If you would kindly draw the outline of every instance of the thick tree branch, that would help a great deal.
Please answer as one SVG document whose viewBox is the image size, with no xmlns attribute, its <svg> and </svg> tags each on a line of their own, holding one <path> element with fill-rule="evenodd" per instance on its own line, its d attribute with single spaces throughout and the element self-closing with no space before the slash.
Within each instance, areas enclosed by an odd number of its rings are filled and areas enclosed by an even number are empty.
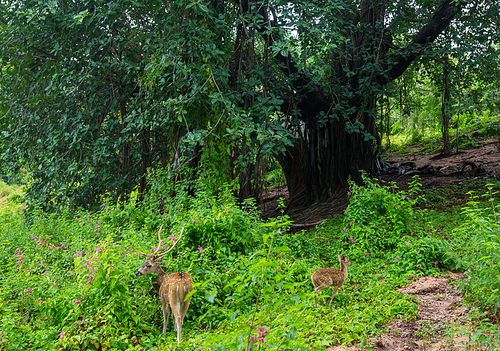
<svg viewBox="0 0 500 351">
<path fill-rule="evenodd" d="M 388 73 L 386 77 L 382 76 L 377 76 L 377 81 L 381 83 L 392 81 L 402 75 L 409 66 L 421 53 L 421 47 L 426 44 L 434 41 L 447 27 L 456 14 L 460 12 L 461 8 L 461 2 L 454 0 L 445 0 L 436 12 L 428 24 L 421 29 L 414 37 L 411 43 L 404 49 L 404 53 L 399 55 L 396 59 L 396 63 Z"/>
<path fill-rule="evenodd" d="M 290 53 L 286 56 L 282 55 L 279 51 L 275 58 L 278 62 L 282 64 L 282 70 L 284 74 L 288 76 L 296 74 L 299 75 L 293 81 L 294 88 L 300 90 L 312 81 L 302 73 L 293 59 Z M 256 28 L 257 30 L 262 36 L 267 45 L 271 46 L 276 39 L 274 29 L 278 28 L 276 13 L 273 8 L 269 8 L 272 12 L 274 18 L 271 20 L 268 13 L 268 8 L 261 4 L 258 8 L 259 14 L 263 17 L 262 25 Z M 250 8 L 248 0 L 235 0 L 237 5 L 240 6 L 241 15 L 242 14 L 246 13 Z M 236 43 L 239 45 L 238 37 Z"/>
<path fill-rule="evenodd" d="M 51 53 L 39 48 L 35 47 L 36 46 L 31 46 L 31 48 L 38 52 L 47 56 L 52 60 L 56 62 L 60 59 L 59 58 L 51 54 Z"/>
</svg>

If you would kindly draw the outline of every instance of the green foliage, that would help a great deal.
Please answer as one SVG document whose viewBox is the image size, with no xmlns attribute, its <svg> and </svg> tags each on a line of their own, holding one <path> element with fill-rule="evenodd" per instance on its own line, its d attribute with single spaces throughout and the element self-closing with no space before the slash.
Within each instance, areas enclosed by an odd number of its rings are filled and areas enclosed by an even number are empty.
<svg viewBox="0 0 500 351">
<path fill-rule="evenodd" d="M 21 206 L 5 202 L 0 209 L 0 255 L 3 279 L 0 285 L 0 310 L 2 314 L 0 344 L 10 350 L 22 350 L 28 347 L 47 349 L 125 349 L 158 347 L 162 350 L 175 350 L 175 336 L 169 327 L 165 336 L 158 332 L 162 320 L 158 298 L 150 286 L 149 279 L 133 275 L 144 259 L 137 252 L 148 252 L 156 244 L 158 224 L 164 223 L 163 238 L 171 234 L 178 235 L 181 227 L 185 226 L 185 234 L 173 253 L 164 260 L 168 271 L 187 271 L 193 276 L 195 292 L 183 327 L 183 346 L 193 350 L 222 349 L 235 350 L 256 349 L 261 345 L 268 345 L 270 350 L 322 349 L 329 345 L 360 340 L 366 343 L 370 336 L 380 332 L 380 328 L 388 319 L 396 317 L 410 318 L 416 314 L 416 306 L 410 299 L 394 291 L 393 287 L 407 281 L 408 277 L 395 272 L 382 260 L 354 263 L 350 276 L 353 283 L 345 286 L 346 294 L 337 294 L 334 308 L 325 307 L 315 310 L 312 301 L 313 291 L 309 276 L 317 269 L 324 267 L 338 252 L 334 245 L 318 245 L 318 243 L 332 243 L 337 232 L 326 222 L 320 235 L 314 232 L 293 234 L 286 234 L 289 223 L 285 217 L 264 224 L 250 212 L 240 212 L 235 199 L 221 191 L 218 197 L 200 193 L 196 199 L 188 195 L 189 187 L 179 186 L 175 195 L 159 207 L 156 200 L 171 190 L 173 185 L 161 179 L 147 196 L 148 202 L 138 203 L 134 194 L 128 202 L 117 205 L 108 204 L 95 214 L 85 212 L 45 215 L 39 211 L 31 216 L 31 226 L 24 225 Z M 245 229 L 252 233 L 253 243 L 240 250 L 230 242 L 224 240 L 226 233 Z M 385 267 L 375 275 L 371 274 L 375 266 Z M 193 215 L 211 225 L 193 221 Z M 193 237 L 188 231 L 208 237 Z M 193 239 L 205 245 L 198 247 Z M 165 193 L 157 192 L 163 185 Z M 159 177 L 167 174 L 155 173 Z"/>
<path fill-rule="evenodd" d="M 258 230 L 257 225 L 259 216 L 254 205 L 249 201 L 240 207 L 228 186 L 219 187 L 214 193 L 214 188 L 206 185 L 211 181 L 202 176 L 193 181 L 175 181 L 171 172 L 164 170 L 149 171 L 148 177 L 151 187 L 144 196 L 144 201 L 138 202 L 138 193 L 133 193 L 128 202 L 117 206 L 111 206 L 109 200 L 102 214 L 103 223 L 108 223 L 113 226 L 117 225 L 138 229 L 146 228 L 150 230 L 156 230 L 163 223 L 169 231 L 179 232 L 181 227 L 185 227 L 183 244 L 189 247 L 208 247 L 225 252 L 249 252 L 256 244 Z"/>
<path fill-rule="evenodd" d="M 52 216 L 46 218 L 39 216 L 29 228 L 20 226 L 17 232 L 10 230 L 2 239 L 2 255 L 6 269 L 3 273 L 9 277 L 8 282 L 2 286 L 2 299 L 8 301 L 17 312 L 9 317 L 16 322 L 8 329 L 2 328 L 8 340 L 13 341 L 12 337 L 20 337 L 17 333 L 28 330 L 36 335 L 44 334 L 43 329 L 48 331 L 41 340 L 33 341 L 35 347 L 46 348 L 49 338 L 55 346 L 79 345 L 85 348 L 91 348 L 91 344 L 97 346 L 99 342 L 108 347 L 122 348 L 130 341 L 124 342 L 120 341 L 124 326 L 131 328 L 140 335 L 147 326 L 140 326 L 143 320 L 150 320 L 153 309 L 140 309 L 133 297 L 140 298 L 148 289 L 132 275 L 130 267 L 139 266 L 141 260 L 131 248 L 135 240 L 122 240 L 118 244 L 111 233 L 104 234 L 99 228 L 99 219 L 83 213 L 74 219 Z M 14 350 L 27 348 L 26 339 L 18 343 L 14 342 L 8 348 Z M 151 303 L 151 298 L 146 298 L 142 304 L 147 305 Z M 8 224 L 4 217 L 2 225 Z M 22 219 L 17 214 L 17 222 Z"/>
<path fill-rule="evenodd" d="M 430 135 L 443 137 L 443 111 L 449 121 L 449 130 L 450 138 L 459 133 L 458 147 L 467 146 L 467 133 L 470 128 L 470 115 L 496 115 L 500 114 L 498 95 L 498 64 L 500 52 L 497 47 L 489 44 L 485 36 L 485 30 L 494 36 L 498 35 L 493 25 L 484 27 L 480 25 L 476 16 L 472 16 L 467 8 L 470 4 L 463 3 L 464 8 L 460 21 L 450 23 L 445 35 L 439 37 L 434 44 L 434 50 L 423 54 L 420 60 L 404 73 L 391 91 L 387 92 L 390 113 L 394 120 L 389 123 L 393 133 L 405 137 L 407 141 L 416 142 L 428 139 Z M 498 9 L 498 5 L 483 8 L 485 14 Z M 445 101 L 445 85 L 449 95 L 449 100 Z M 464 45 L 453 45 L 461 41 Z M 434 148 L 442 147 L 442 142 Z M 468 25 L 470 30 L 464 30 Z"/>
<path fill-rule="evenodd" d="M 354 188 L 347 214 L 325 222 L 314 231 L 289 234 L 287 217 L 263 224 L 250 212 L 246 215 L 228 211 L 227 215 L 236 217 L 236 224 L 246 220 L 246 228 L 252 228 L 253 243 L 240 252 L 227 241 L 219 240 L 220 246 L 195 246 L 187 231 L 205 227 L 181 214 L 214 216 L 223 230 L 211 233 L 199 231 L 210 238 L 219 237 L 231 228 L 224 208 L 234 209 L 236 200 L 221 190 L 216 197 L 202 193 L 196 182 L 190 187 L 178 185 L 174 196 L 160 208 L 156 200 L 161 198 L 160 186 L 168 193 L 174 185 L 162 179 L 147 197 L 149 202 L 138 203 L 134 194 L 125 206 L 107 204 L 100 212 L 93 214 L 86 212 L 46 215 L 35 213 L 29 226 L 25 225 L 22 215 L 23 206 L 10 202 L 2 202 L 0 210 L 0 263 L 3 279 L 0 285 L 0 345 L 8 350 L 41 349 L 134 349 L 159 347 L 163 351 L 177 348 L 170 323 L 166 336 L 159 333 L 162 322 L 160 303 L 147 278 L 133 275 L 144 260 L 137 251 L 148 252 L 157 242 L 156 232 L 160 223 L 164 223 L 164 237 L 178 234 L 183 225 L 187 232 L 172 255 L 164 259 L 168 271 L 187 271 L 193 276 L 195 292 L 183 328 L 183 347 L 195 350 L 251 350 L 263 345 L 270 350 L 320 350 L 332 345 L 357 342 L 364 346 L 392 318 L 410 319 L 417 315 L 417 307 L 411 298 L 398 293 L 395 289 L 424 274 L 437 274 L 450 268 L 466 270 L 470 277 L 463 286 L 470 301 L 475 301 L 494 319 L 498 298 L 495 291 L 498 243 L 495 229 L 498 206 L 493 187 L 470 203 L 466 210 L 467 218 L 454 213 L 448 215 L 411 209 L 414 200 L 407 198 L 414 190 L 398 194 L 393 186 L 381 186 L 366 178 L 364 187 Z M 317 268 L 337 265 L 336 254 L 344 252 L 352 262 L 344 294 L 338 292 L 331 306 L 313 308 L 310 276 Z M 393 225 L 396 231 L 382 238 L 380 247 L 372 252 L 360 250 L 356 242 L 345 245 L 344 226 L 354 218 L 361 228 L 370 228 L 371 222 L 398 218 Z M 486 321 L 476 322 L 476 330 L 470 337 L 482 344 L 496 331 Z M 194 186 L 200 194 L 199 200 L 192 197 L 187 192 Z M 377 242 L 365 234 L 364 242 Z M 362 202 L 369 211 L 361 213 Z M 169 173 L 154 173 L 158 178 Z M 459 220 L 463 225 L 453 230 Z M 447 240 L 437 239 L 438 234 Z"/>
<path fill-rule="evenodd" d="M 2 167 L 17 173 L 21 167 L 34 176 L 27 189 L 28 206 L 52 210 L 68 206 L 96 209 L 103 195 L 115 200 L 130 193 L 150 166 L 181 156 L 194 156 L 189 152 L 178 153 L 181 136 L 188 144 L 195 134 L 198 145 L 208 135 L 220 137 L 226 130 L 208 116 L 224 116 L 222 104 L 230 104 L 217 90 L 215 83 L 223 87 L 229 71 L 221 65 L 227 60 L 230 43 L 230 24 L 234 19 L 230 13 L 220 16 L 204 4 L 193 5 L 190 1 L 177 1 L 171 4 L 155 1 L 98 1 L 90 2 L 19 2 L 0 9 L 0 17 L 9 22 L 0 29 L 2 71 L 0 75 L 0 106 L 10 106 L 2 110 L 2 137 L 0 145 Z"/>
<path fill-rule="evenodd" d="M 350 254 L 358 258 L 368 254 L 376 254 L 382 251 L 395 249 L 402 236 L 410 234 L 410 224 L 414 217 L 413 206 L 419 198 L 415 196 L 421 185 L 415 180 L 410 184 L 408 192 L 397 191 L 396 185 L 381 186 L 363 175 L 365 186 L 359 186 L 350 181 L 350 201 L 345 213 L 340 240 Z"/>
<path fill-rule="evenodd" d="M 13 185 L 8 185 L 2 181 L 0 179 L 0 200 L 1 202 L 8 201 L 16 201 L 20 200 L 22 192 L 21 187 L 17 185 L 11 186 Z"/>
<path fill-rule="evenodd" d="M 438 271 L 452 267 L 453 262 L 445 259 L 448 250 L 447 246 L 443 244 L 441 240 L 431 237 L 414 238 L 410 237 L 402 237 L 394 254 L 393 261 L 395 268 L 403 274 L 409 275 L 411 279 L 418 276 L 434 274 Z"/>
<path fill-rule="evenodd" d="M 217 196 L 212 195 L 197 187 L 196 196 L 185 211 L 180 213 L 170 213 L 171 220 L 186 224 L 186 245 L 193 247 L 212 247 L 223 252 L 231 251 L 247 253 L 256 245 L 257 235 L 258 231 L 255 225 L 258 221 L 259 216 L 255 208 L 249 200 L 246 206 L 246 210 L 236 205 L 236 200 L 229 191 L 224 190 Z"/>
<path fill-rule="evenodd" d="M 451 123 L 458 123 L 460 132 L 457 139 L 455 132 L 450 129 L 450 143 L 453 148 L 456 148 L 458 139 L 458 148 L 474 147 L 478 147 L 485 144 L 484 139 L 494 137 L 498 135 L 498 127 L 496 123 L 498 120 L 498 115 L 492 115 L 489 110 L 481 114 L 465 112 L 458 116 L 452 118 Z M 419 133 L 419 137 L 414 140 L 409 140 L 408 135 L 403 130 L 398 134 L 391 137 L 391 153 L 399 155 L 407 155 L 411 154 L 415 155 L 435 153 L 442 151 L 442 136 L 440 131 L 434 128 L 420 129 Z M 456 124 L 451 127 L 456 128 Z"/>
<path fill-rule="evenodd" d="M 274 159 L 272 158 L 267 159 L 268 165 L 268 172 L 266 176 L 266 187 L 269 188 L 276 188 L 287 185 L 286 184 L 285 176 L 284 174 L 280 164 Z"/>
<path fill-rule="evenodd" d="M 471 192 L 469 193 L 472 197 L 463 211 L 464 221 L 462 225 L 454 230 L 455 239 L 453 252 L 449 254 L 449 258 L 459 262 L 459 266 L 468 277 L 462 288 L 466 290 L 470 300 L 476 303 L 481 309 L 486 310 L 498 323 L 500 316 L 500 293 L 498 287 L 498 273 L 500 266 L 500 231 L 498 222 L 500 206 L 495 198 L 498 193 L 493 184 L 486 184 L 488 191 L 481 195 L 475 195 Z M 480 202 L 481 198 L 487 201 Z"/>
<path fill-rule="evenodd" d="M 491 322 L 486 313 L 475 308 L 467 318 L 467 323 L 472 327 L 468 328 L 457 328 L 460 336 L 467 338 L 467 347 L 491 351 L 498 349 L 500 342 L 500 331 L 497 324 Z M 460 343 L 464 345 L 464 342 Z"/>
<path fill-rule="evenodd" d="M 312 260 L 320 258 L 320 254 L 324 252 L 318 244 L 319 240 L 316 232 L 312 231 L 306 231 L 302 230 L 302 231 L 286 233 L 287 234 L 282 234 L 276 237 L 276 241 L 277 245 L 286 245 L 290 250 L 290 254 L 297 258 L 308 259 Z M 329 251 L 328 249 L 324 251 Z"/>
<path fill-rule="evenodd" d="M 309 174 L 338 173 L 325 193 L 336 191 L 347 181 L 345 173 L 357 178 L 357 169 L 365 166 L 377 152 L 376 107 L 373 102 L 382 95 L 393 96 L 397 88 L 386 85 L 407 68 L 402 65 L 422 52 L 425 56 L 422 64 L 441 60 L 446 51 L 452 51 L 454 60 L 477 65 L 464 67 L 456 76 L 467 73 L 467 89 L 475 105 L 481 101 L 495 114 L 497 103 L 495 81 L 484 87 L 486 78 L 496 77 L 498 48 L 490 43 L 499 35 L 487 25 L 497 18 L 497 7 L 484 0 L 477 6 L 464 1 L 462 15 L 452 7 L 450 17 L 455 18 L 447 36 L 416 50 L 410 44 L 424 24 L 410 20 L 414 14 L 430 19 L 438 6 L 434 1 L 418 1 L 402 8 L 398 2 L 386 2 L 378 9 L 361 7 L 353 0 L 293 2 L 273 1 L 267 6 L 262 2 L 245 2 L 238 6 L 225 6 L 223 1 L 196 2 L 185 0 L 172 2 L 120 0 L 65 2 L 15 1 L 0 8 L 0 104 L 1 118 L 0 159 L 3 174 L 29 172 L 31 179 L 26 189 L 28 208 L 50 211 L 69 207 L 98 210 L 104 197 L 124 200 L 140 183 L 139 192 L 147 189 L 146 174 L 148 168 L 182 167 L 187 162 L 194 173 L 200 169 L 212 191 L 230 181 L 232 191 L 242 185 L 243 198 L 263 181 L 280 186 L 285 179 L 278 167 L 262 168 L 262 159 L 273 157 L 284 163 L 286 173 L 295 168 L 285 156 L 293 149 L 303 156 L 318 154 L 322 171 Z M 360 167 L 328 164 L 328 153 L 332 148 L 358 156 Z M 404 100 L 432 101 L 430 114 L 435 112 L 439 97 L 436 89 L 430 98 L 419 88 L 419 98 L 408 96 L 409 85 L 398 104 L 403 111 L 410 103 Z M 426 116 L 411 123 L 421 131 L 437 123 Z M 359 21 L 361 10 L 374 12 L 373 22 Z M 424 77 L 426 87 L 435 82 L 415 69 L 407 78 Z M 458 45 L 450 45 L 449 38 L 459 33 L 468 37 Z M 388 20 L 392 23 L 391 32 L 384 29 Z M 488 68 L 488 74 L 474 74 L 485 71 L 476 67 Z M 337 148 L 337 140 L 348 142 Z M 329 147 L 315 149 L 321 143 Z"/>
<path fill-rule="evenodd" d="M 397 192 L 394 186 L 382 187 L 365 177 L 365 187 L 353 187 L 347 215 L 324 224 L 314 232 L 286 234 L 287 218 L 263 224 L 251 203 L 238 204 L 232 193 L 253 174 L 256 180 L 261 159 L 291 154 L 316 155 L 314 147 L 292 150 L 296 145 L 323 145 L 317 132 L 337 130 L 342 139 L 332 135 L 325 154 L 336 148 L 336 139 L 349 141 L 339 150 L 363 150 L 369 159 L 376 135 L 373 102 L 377 95 L 395 93 L 381 87 L 398 58 L 416 48 L 403 49 L 423 24 L 409 19 L 413 14 L 430 18 L 437 4 L 420 0 L 400 10 L 400 2 L 388 2 L 374 14 L 373 23 L 356 20 L 360 4 L 350 1 L 270 2 L 283 27 L 270 28 L 265 21 L 263 2 L 242 3 L 245 13 L 222 2 L 99 0 L 91 2 L 17 1 L 0 8 L 0 126 L 0 159 L 3 176 L 28 171 L 25 207 L 14 201 L 0 201 L 0 347 L 11 350 L 40 349 L 176 349 L 173 334 L 159 335 L 157 328 L 161 323 L 158 299 L 145 279 L 132 275 L 142 261 L 137 251 L 149 252 L 163 223 L 166 235 L 177 235 L 184 226 L 184 237 L 173 255 L 165 260 L 169 268 L 193 273 L 196 292 L 183 330 L 186 349 L 260 349 L 264 344 L 275 350 L 321 349 L 334 344 L 360 341 L 363 345 L 392 317 L 410 318 L 416 315 L 415 303 L 393 291 L 419 274 L 436 273 L 449 266 L 469 269 L 471 253 L 478 254 L 469 284 L 471 297 L 493 316 L 498 315 L 494 275 L 498 271 L 497 206 L 492 204 L 493 214 L 471 204 L 467 223 L 453 234 L 470 245 L 442 260 L 448 248 L 425 230 L 416 230 L 415 196 L 419 186 L 415 181 L 407 193 Z M 404 82 L 399 88 L 399 120 L 393 124 L 394 131 L 412 128 L 411 139 L 421 141 L 430 129 L 436 134 L 442 87 L 439 60 L 451 54 L 455 98 L 464 97 L 448 109 L 460 116 L 451 123 L 463 129 L 480 119 L 482 135 L 493 135 L 495 127 L 481 121 L 498 113 L 498 83 L 490 80 L 498 71 L 498 31 L 484 24 L 498 17 L 498 5 L 483 1 L 463 4 L 464 10 L 442 40 L 425 46 L 423 85 Z M 315 269 L 334 264 L 338 252 L 346 252 L 354 263 L 346 291 L 335 299 L 335 308 L 312 309 L 310 275 Z M 271 161 L 261 178 L 274 186 L 284 184 L 283 168 Z M 394 33 L 380 41 L 386 19 L 390 17 Z M 19 191 L 0 185 L 0 191 L 15 201 Z M 459 45 L 451 45 L 450 39 L 458 33 L 468 35 Z M 454 141 L 460 146 L 475 142 L 470 135 Z M 297 36 L 286 32 L 285 27 L 297 29 Z"/>
<path fill-rule="evenodd" d="M 50 340 L 54 347 L 69 348 L 77 346 L 85 348 L 99 347 L 124 349 L 140 340 L 143 346 L 151 345 L 147 340 L 157 333 L 153 328 L 155 316 L 158 317 L 158 303 L 151 294 L 148 281 L 134 276 L 134 267 L 139 267 L 143 260 L 136 251 L 150 251 L 143 248 L 145 241 L 154 246 L 156 239 L 155 235 L 145 236 L 146 225 L 136 218 L 147 218 L 147 211 L 121 227 L 115 226 L 111 218 L 114 214 L 128 215 L 132 207 L 108 206 L 97 214 L 82 212 L 74 216 L 34 215 L 32 227 L 23 227 L 20 207 L 9 206 L 2 209 L 2 230 L 9 228 L 2 240 L 3 275 L 10 278 L 0 287 L 1 301 L 6 301 L 11 311 L 3 326 L 2 344 L 9 343 L 9 349 L 24 349 L 31 342 L 22 337 L 22 330 L 28 330 L 35 336 L 44 336 L 34 345 L 43 345 Z M 249 262 L 243 256 L 223 255 L 222 262 L 212 258 L 221 257 L 221 251 L 209 248 L 180 249 L 179 262 L 169 264 L 170 269 L 192 269 L 196 281 L 205 281 L 206 288 L 223 287 L 226 282 L 220 272 L 221 265 L 231 266 L 231 271 L 247 270 Z M 193 307 L 188 319 L 200 317 L 214 327 L 220 325 L 220 318 L 228 318 L 215 312 L 212 303 L 216 304 L 218 300 L 203 297 L 203 293 L 193 298 Z M 250 280 L 249 286 L 238 305 L 244 306 L 246 299 L 252 300 L 255 290 Z M 248 228 L 256 218 L 241 217 L 240 221 L 246 220 Z M 221 244 L 222 251 L 230 248 Z M 15 216 L 6 210 L 15 210 Z M 233 202 L 230 208 L 237 208 Z M 200 270 L 192 265 L 205 268 Z M 182 263 L 191 262 L 186 267 Z M 189 329 L 189 319 L 186 324 Z M 181 215 L 178 219 L 182 223 Z"/>
</svg>

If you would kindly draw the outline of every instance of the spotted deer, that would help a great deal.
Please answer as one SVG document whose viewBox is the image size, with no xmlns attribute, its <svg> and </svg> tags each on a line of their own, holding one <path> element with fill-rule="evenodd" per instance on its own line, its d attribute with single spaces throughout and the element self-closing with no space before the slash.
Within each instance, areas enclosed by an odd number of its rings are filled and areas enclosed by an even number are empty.
<svg viewBox="0 0 500 351">
<path fill-rule="evenodd" d="M 325 268 L 319 269 L 311 275 L 311 280 L 314 286 L 316 293 L 320 296 L 320 292 L 325 289 L 331 286 L 334 287 L 332 295 L 329 304 L 331 305 L 334 297 L 338 289 L 341 288 L 342 292 L 344 292 L 343 285 L 347 277 L 347 267 L 352 265 L 350 261 L 344 256 L 339 254 L 338 258 L 340 262 L 340 269 Z M 317 307 L 317 301 L 315 295 L 314 299 L 316 309 Z M 326 304 L 325 300 L 326 299 L 322 298 L 324 306 Z"/>
<path fill-rule="evenodd" d="M 162 305 L 163 317 L 163 328 L 162 332 L 165 334 L 168 323 L 170 307 L 173 314 L 174 331 L 177 331 L 177 342 L 181 343 L 181 330 L 183 325 L 183 321 L 187 312 L 192 297 L 185 298 L 193 289 L 193 283 L 190 274 L 183 272 L 176 272 L 168 274 L 161 268 L 160 264 L 164 255 L 171 251 L 181 239 L 184 227 L 178 239 L 173 238 L 171 246 L 163 252 L 159 254 L 163 241 L 160 236 L 161 226 L 158 235 L 159 243 L 153 254 L 148 254 L 140 253 L 146 256 L 146 260 L 136 274 L 138 276 L 149 274 L 157 274 L 156 279 L 152 279 L 153 287 L 158 292 Z"/>
</svg>

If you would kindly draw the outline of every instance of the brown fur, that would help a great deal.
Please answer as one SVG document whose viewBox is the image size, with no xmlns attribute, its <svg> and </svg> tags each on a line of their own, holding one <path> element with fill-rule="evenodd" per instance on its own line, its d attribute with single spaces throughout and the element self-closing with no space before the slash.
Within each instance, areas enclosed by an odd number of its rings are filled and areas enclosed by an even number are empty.
<svg viewBox="0 0 500 351">
<path fill-rule="evenodd" d="M 325 268 L 319 269 L 311 275 L 311 280 L 314 286 L 316 293 L 321 296 L 320 292 L 325 289 L 331 286 L 334 287 L 332 295 L 329 304 L 331 305 L 334 297 L 336 293 L 339 288 L 344 292 L 343 285 L 347 277 L 347 267 L 351 266 L 351 262 L 343 255 L 337 255 L 340 262 L 340 269 Z M 317 307 L 316 295 L 314 298 L 315 307 Z M 326 303 L 325 298 L 322 298 L 324 306 Z"/>
<path fill-rule="evenodd" d="M 162 333 L 166 333 L 166 329 L 168 322 L 170 307 L 172 310 L 173 316 L 174 328 L 177 332 L 177 339 L 179 344 L 181 340 L 181 332 L 183 321 L 189 307 L 191 296 L 186 299 L 186 295 L 193 290 L 193 283 L 190 274 L 183 272 L 177 272 L 169 274 L 165 273 L 160 266 L 161 259 L 156 260 L 152 257 L 148 257 L 141 268 L 136 273 L 137 276 L 148 274 L 157 274 L 156 283 L 153 283 L 153 287 L 156 290 L 155 286 L 159 286 L 159 296 L 162 303 L 162 309 L 164 318 L 163 329 Z"/>
</svg>

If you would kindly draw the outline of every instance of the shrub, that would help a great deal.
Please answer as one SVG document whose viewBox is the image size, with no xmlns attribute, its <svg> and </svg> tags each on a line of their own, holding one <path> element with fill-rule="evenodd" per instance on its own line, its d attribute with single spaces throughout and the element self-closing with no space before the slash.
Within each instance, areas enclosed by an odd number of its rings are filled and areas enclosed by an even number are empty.
<svg viewBox="0 0 500 351">
<path fill-rule="evenodd" d="M 459 262 L 459 267 L 464 271 L 468 278 L 463 282 L 462 287 L 473 301 L 482 309 L 486 311 L 498 322 L 500 318 L 500 291 L 498 281 L 498 273 L 500 269 L 500 226 L 499 221 L 500 217 L 499 210 L 500 206 L 495 199 L 499 191 L 493 191 L 494 184 L 486 184 L 488 192 L 480 196 L 488 200 L 486 204 L 479 201 L 480 197 L 472 192 L 467 193 L 473 197 L 464 209 L 463 214 L 466 220 L 462 225 L 454 230 L 455 237 L 455 250 L 448 254 L 448 260 L 455 260 Z"/>
<path fill-rule="evenodd" d="M 422 275 L 426 275 L 436 273 L 438 270 L 449 266 L 452 262 L 448 261 L 445 263 L 445 256 L 448 248 L 438 239 L 431 237 L 416 238 L 408 237 L 402 237 L 392 258 L 392 261 L 397 271 L 408 275 L 412 278 Z"/>
<path fill-rule="evenodd" d="M 30 225 L 26 225 L 20 212 L 21 206 L 9 203 L 0 208 L 0 229 L 2 243 L 0 253 L 2 279 L 0 283 L 0 348 L 11 350 L 40 349 L 46 350 L 103 349 L 125 350 L 132 349 L 151 349 L 174 350 L 177 346 L 171 322 L 165 336 L 158 331 L 162 324 L 161 309 L 157 294 L 151 289 L 149 277 L 136 277 L 134 273 L 144 260 L 136 251 L 150 252 L 151 246 L 156 245 L 158 225 L 164 222 L 164 237 L 168 230 L 177 235 L 183 225 L 186 235 L 172 253 L 166 256 L 163 263 L 167 272 L 188 271 L 193 277 L 195 291 L 183 328 L 183 347 L 192 350 L 201 350 L 258 348 L 264 338 L 269 350 L 295 350 L 355 341 L 376 334 L 388 318 L 415 316 L 416 309 L 413 301 L 390 289 L 397 279 L 386 276 L 388 284 L 380 284 L 380 271 L 373 275 L 374 267 L 386 269 L 385 261 L 370 262 L 364 267 L 358 264 L 349 275 L 354 282 L 363 280 L 363 288 L 357 284 L 345 284 L 346 294 L 339 294 L 335 300 L 336 308 L 322 307 L 318 312 L 312 303 L 313 288 L 309 278 L 313 270 L 326 266 L 322 258 L 328 256 L 334 245 L 330 237 L 321 238 L 312 232 L 283 236 L 289 223 L 285 217 L 274 222 L 262 223 L 253 211 L 245 212 L 235 204 L 235 199 L 225 192 L 196 191 L 196 199 L 177 189 L 172 198 L 163 199 L 163 203 L 137 201 L 137 194 L 132 194 L 129 202 L 116 205 L 107 204 L 97 213 L 84 212 L 46 215 L 33 212 Z M 239 234 L 237 225 L 246 230 L 254 243 L 244 242 L 244 254 L 228 239 Z M 204 246 L 193 246 L 193 240 L 199 240 Z M 214 216 L 213 222 L 200 220 Z M 220 232 L 215 231 L 216 225 L 221 225 Z M 193 221 L 194 214 L 200 223 Z"/>
<path fill-rule="evenodd" d="M 17 185 L 8 185 L 2 181 L 0 179 L 0 203 L 4 202 L 5 201 L 15 201 L 19 202 L 21 193 L 21 186 Z"/>
<path fill-rule="evenodd" d="M 151 182 L 151 187 L 146 196 L 145 206 L 141 209 L 147 216 L 143 223 L 148 226 L 166 223 L 166 227 L 172 226 L 185 227 L 184 243 L 189 247 L 211 247 L 217 250 L 247 253 L 257 245 L 256 239 L 261 236 L 258 227 L 261 222 L 256 208 L 250 200 L 239 206 L 237 200 L 230 191 L 230 186 L 221 186 L 215 193 L 212 187 L 207 187 L 204 178 L 199 178 L 194 181 L 174 182 L 170 175 L 163 169 L 150 174 Z"/>
<path fill-rule="evenodd" d="M 414 217 L 413 205 L 419 200 L 415 196 L 421 185 L 415 180 L 410 183 L 408 192 L 398 191 L 396 185 L 380 186 L 363 174 L 364 186 L 359 186 L 351 181 L 349 193 L 350 201 L 345 213 L 340 239 L 345 249 L 349 251 L 351 256 L 359 257 L 368 254 L 372 254 L 395 249 L 403 236 L 410 233 L 410 222 Z"/>
</svg>

